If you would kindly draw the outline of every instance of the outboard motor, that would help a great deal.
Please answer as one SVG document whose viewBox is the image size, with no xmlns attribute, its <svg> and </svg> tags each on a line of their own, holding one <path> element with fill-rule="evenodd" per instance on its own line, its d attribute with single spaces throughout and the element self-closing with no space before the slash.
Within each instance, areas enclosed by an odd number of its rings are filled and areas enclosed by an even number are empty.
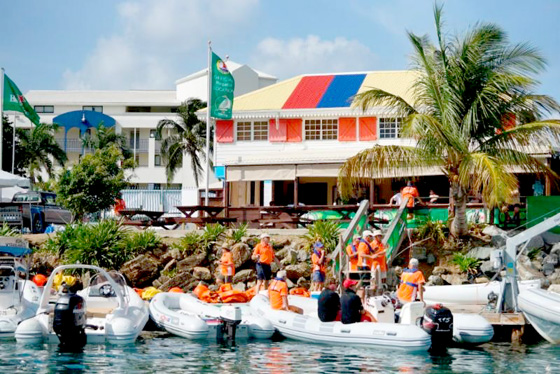
<svg viewBox="0 0 560 374">
<path fill-rule="evenodd" d="M 432 348 L 445 348 L 451 344 L 453 336 L 453 316 L 450 310 L 441 304 L 438 304 L 426 307 L 423 317 L 420 320 L 420 327 L 430 335 L 432 340 Z"/>
<path fill-rule="evenodd" d="M 85 332 L 86 321 L 85 302 L 83 298 L 75 293 L 70 293 L 64 284 L 65 287 L 64 292 L 59 298 L 56 303 L 54 312 L 53 329 L 59 339 L 61 346 L 77 348 L 82 348 L 86 343 L 87 338 Z"/>
<path fill-rule="evenodd" d="M 237 326 L 241 323 L 242 319 L 242 313 L 240 308 L 235 306 L 231 306 L 223 306 L 220 310 L 220 318 L 221 324 L 219 328 L 218 335 L 218 341 L 223 341 L 234 342 L 235 340 L 236 330 Z"/>
</svg>

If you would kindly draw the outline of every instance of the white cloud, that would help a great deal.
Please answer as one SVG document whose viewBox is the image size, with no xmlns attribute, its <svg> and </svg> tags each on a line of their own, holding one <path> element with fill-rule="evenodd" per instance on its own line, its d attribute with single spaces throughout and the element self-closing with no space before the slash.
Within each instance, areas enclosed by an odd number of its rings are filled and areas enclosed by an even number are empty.
<svg viewBox="0 0 560 374">
<path fill-rule="evenodd" d="M 258 66 L 260 70 L 273 73 L 280 78 L 286 78 L 300 74 L 374 70 L 375 66 L 376 56 L 368 47 L 356 40 L 349 40 L 343 37 L 338 37 L 331 40 L 321 40 L 318 36 L 308 35 L 305 39 L 297 38 L 286 40 L 271 38 L 264 39 L 259 43 L 251 60 L 254 66 Z"/>
<path fill-rule="evenodd" d="M 86 57 L 82 67 L 77 70 L 66 70 L 63 76 L 63 88 L 68 89 L 127 89 L 142 88 L 146 89 L 171 88 L 173 82 L 183 74 L 193 72 L 185 70 L 185 62 L 199 57 L 201 62 L 193 65 L 201 67 L 206 64 L 205 41 L 211 38 L 220 38 L 233 33 L 238 28 L 245 24 L 258 4 L 259 0 L 212 0 L 193 0 L 189 1 L 177 0 L 140 0 L 121 3 L 117 8 L 120 28 L 118 32 L 107 37 L 99 38 L 92 52 Z"/>
</svg>

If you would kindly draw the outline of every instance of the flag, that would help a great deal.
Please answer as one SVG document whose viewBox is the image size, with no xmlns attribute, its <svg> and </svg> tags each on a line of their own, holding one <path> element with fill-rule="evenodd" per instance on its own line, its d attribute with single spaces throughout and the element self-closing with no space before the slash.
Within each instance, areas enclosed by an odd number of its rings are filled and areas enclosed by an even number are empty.
<svg viewBox="0 0 560 374">
<path fill-rule="evenodd" d="M 27 101 L 17 86 L 8 76 L 4 74 L 4 82 L 3 105 L 3 109 L 6 111 L 15 111 L 23 113 L 30 121 L 37 125 L 40 123 L 40 118 L 35 111 Z"/>
<path fill-rule="evenodd" d="M 233 99 L 235 84 L 233 77 L 227 68 L 226 63 L 218 56 L 212 52 L 212 60 L 211 71 L 212 75 L 211 85 L 212 89 L 211 94 L 211 110 L 210 115 L 215 118 L 222 119 L 231 119 L 232 115 Z"/>
</svg>

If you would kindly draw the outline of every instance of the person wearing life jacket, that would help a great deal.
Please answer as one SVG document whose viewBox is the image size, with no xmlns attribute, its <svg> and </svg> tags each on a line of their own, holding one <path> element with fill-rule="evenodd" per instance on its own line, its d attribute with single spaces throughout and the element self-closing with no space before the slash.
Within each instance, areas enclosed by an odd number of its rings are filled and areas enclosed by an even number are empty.
<svg viewBox="0 0 560 374">
<path fill-rule="evenodd" d="M 420 301 L 424 302 L 423 297 L 423 284 L 426 282 L 422 272 L 418 269 L 419 263 L 416 258 L 410 258 L 408 269 L 403 269 L 403 272 L 401 276 L 401 282 L 397 291 L 397 297 L 401 303 L 408 303 L 416 300 L 418 296 Z"/>
<path fill-rule="evenodd" d="M 358 265 L 357 267 L 358 271 L 361 271 L 360 276 L 361 283 L 365 286 L 369 285 L 371 276 L 371 268 L 373 261 L 373 256 L 375 252 L 370 242 L 373 240 L 373 234 L 370 230 L 365 230 L 362 235 L 362 237 L 359 241 L 358 250 Z"/>
<path fill-rule="evenodd" d="M 322 290 L 326 275 L 326 255 L 323 243 L 318 241 L 313 245 L 312 261 L 313 267 L 312 278 L 312 282 L 310 290 L 311 292 L 316 291 L 320 291 Z"/>
<path fill-rule="evenodd" d="M 122 194 L 119 193 L 118 197 L 115 200 L 114 208 L 114 212 L 116 216 L 119 216 L 121 211 L 126 209 L 126 205 L 125 201 L 122 197 Z"/>
<path fill-rule="evenodd" d="M 257 280 L 257 291 L 260 291 L 263 286 L 267 290 L 269 281 L 272 275 L 271 266 L 272 261 L 275 261 L 280 269 L 281 265 L 275 255 L 272 247 L 270 243 L 270 236 L 264 232 L 260 237 L 261 239 L 260 243 L 255 246 L 252 256 L 252 260 L 256 262 Z"/>
<path fill-rule="evenodd" d="M 381 230 L 375 230 L 373 233 L 374 240 L 370 243 L 374 250 L 374 253 L 372 265 L 372 271 L 379 267 L 382 284 L 386 282 L 387 275 L 386 250 L 382 242 L 383 234 Z"/>
<path fill-rule="evenodd" d="M 419 193 L 416 187 L 414 186 L 413 185 L 411 181 L 407 181 L 407 186 L 403 188 L 402 193 L 403 200 L 407 200 L 408 199 L 407 203 L 407 207 L 412 209 L 415 205 L 415 200 L 419 200 L 417 201 L 421 204 L 423 203 L 419 197 Z"/>
<path fill-rule="evenodd" d="M 277 277 L 273 280 L 268 288 L 268 293 L 271 309 L 290 311 L 300 314 L 303 314 L 303 310 L 295 306 L 290 306 L 288 302 L 288 289 L 286 281 L 286 271 L 281 270 L 277 272 Z"/>
<path fill-rule="evenodd" d="M 227 284 L 233 282 L 233 277 L 235 274 L 235 265 L 233 260 L 233 256 L 229 248 L 224 245 L 222 248 L 222 255 L 220 259 L 221 273 L 224 278 L 224 282 Z"/>
<path fill-rule="evenodd" d="M 349 260 L 349 270 L 350 272 L 348 276 L 351 279 L 359 279 L 359 274 L 353 272 L 357 272 L 358 262 L 358 248 L 360 240 L 360 235 L 354 235 L 353 238 L 352 243 L 347 246 L 346 250 Z"/>
</svg>

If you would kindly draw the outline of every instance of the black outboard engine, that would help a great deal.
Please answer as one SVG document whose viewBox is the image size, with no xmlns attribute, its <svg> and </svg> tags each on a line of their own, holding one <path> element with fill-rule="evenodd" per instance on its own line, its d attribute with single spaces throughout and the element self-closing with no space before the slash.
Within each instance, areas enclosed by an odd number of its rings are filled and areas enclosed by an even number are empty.
<svg viewBox="0 0 560 374">
<path fill-rule="evenodd" d="M 223 342 L 226 341 L 231 343 L 235 342 L 236 329 L 238 325 L 242 322 L 242 317 L 241 308 L 234 306 L 223 306 L 220 310 L 220 318 L 221 324 L 219 327 L 218 335 L 217 336 L 219 341 Z"/>
<path fill-rule="evenodd" d="M 420 325 L 424 331 L 431 335 L 432 341 L 432 348 L 446 348 L 451 344 L 453 336 L 453 316 L 450 310 L 441 304 L 438 304 L 426 307 L 424 314 L 420 321 Z"/>
<path fill-rule="evenodd" d="M 87 338 L 85 332 L 86 321 L 85 302 L 82 297 L 74 293 L 69 293 L 66 287 L 64 292 L 57 301 L 55 307 L 53 325 L 53 329 L 59 339 L 61 346 L 77 348 L 82 348 L 86 343 Z"/>
</svg>

